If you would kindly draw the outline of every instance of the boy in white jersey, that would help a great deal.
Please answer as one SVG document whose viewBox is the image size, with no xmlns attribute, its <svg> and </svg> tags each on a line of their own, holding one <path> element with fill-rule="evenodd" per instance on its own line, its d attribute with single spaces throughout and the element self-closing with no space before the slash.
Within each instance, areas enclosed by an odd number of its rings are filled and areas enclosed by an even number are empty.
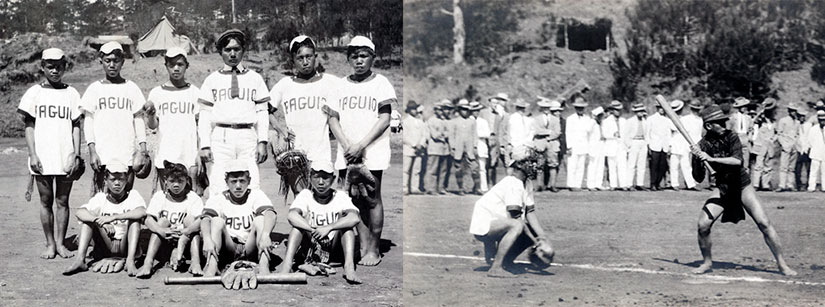
<svg viewBox="0 0 825 307">
<path fill-rule="evenodd" d="M 470 226 L 470 233 L 474 234 L 476 238 L 484 244 L 485 258 L 491 266 L 488 272 L 488 277 L 515 277 L 504 268 L 512 265 L 515 258 L 534 243 L 525 232 L 532 232 L 539 244 L 544 246 L 549 251 L 550 259 L 554 253 L 535 214 L 535 204 L 530 180 L 535 180 L 537 172 L 537 157 L 531 148 L 520 146 L 513 149 L 509 161 L 511 173 L 494 186 L 475 203 Z"/>
<path fill-rule="evenodd" d="M 26 139 L 29 151 L 29 169 L 37 184 L 41 204 L 40 211 L 40 218 L 46 239 L 46 249 L 39 257 L 52 260 L 57 255 L 65 259 L 74 256 L 63 245 L 69 218 L 69 208 L 68 203 L 73 181 L 66 176 L 80 161 L 80 124 L 81 114 L 78 108 L 80 96 L 74 88 L 62 82 L 62 77 L 66 69 L 66 60 L 62 50 L 50 47 L 42 52 L 40 68 L 46 78 L 46 82 L 35 85 L 28 89 L 21 99 L 18 111 L 23 117 L 26 127 Z M 57 213 L 56 217 L 52 209 L 53 201 L 56 205 Z M 57 226 L 55 235 L 55 217 Z"/>
<path fill-rule="evenodd" d="M 171 47 L 165 54 L 165 67 L 169 75 L 169 81 L 160 86 L 153 88 L 149 94 L 145 108 L 147 125 L 151 129 L 158 129 L 159 141 L 154 161 L 157 168 L 161 191 L 165 190 L 164 183 L 164 177 L 167 173 L 164 169 L 164 161 L 170 161 L 183 164 L 188 167 L 188 174 L 196 183 L 198 152 L 198 141 L 197 120 L 200 107 L 198 103 L 199 89 L 185 80 L 185 74 L 189 65 L 185 50 L 178 47 Z M 192 190 L 202 196 L 204 187 L 196 186 Z M 164 124 L 159 127 L 160 121 Z"/>
<path fill-rule="evenodd" d="M 272 99 L 270 103 L 273 114 L 270 118 L 270 123 L 280 135 L 288 135 L 294 142 L 295 149 L 305 152 L 309 161 L 316 162 L 332 162 L 329 134 L 330 130 L 338 140 L 343 137 L 339 120 L 336 91 L 341 79 L 331 74 L 318 72 L 316 62 L 317 57 L 315 44 L 312 39 L 304 35 L 300 35 L 291 41 L 289 50 L 294 66 L 295 75 L 284 77 L 273 86 L 270 95 Z M 285 178 L 295 193 L 307 187 L 297 182 L 292 178 Z"/>
<path fill-rule="evenodd" d="M 242 63 L 247 46 L 246 36 L 241 30 L 231 29 L 222 33 L 216 42 L 216 46 L 224 62 L 223 68 L 212 73 L 204 80 L 200 90 L 199 102 L 201 106 L 198 132 L 200 137 L 200 157 L 207 162 L 213 162 L 209 180 L 213 186 L 210 190 L 210 196 L 218 195 L 227 188 L 222 184 L 225 166 L 229 161 L 238 160 L 247 161 L 251 179 L 250 188 L 260 188 L 258 164 L 263 163 L 267 157 L 268 131 L 269 127 L 267 107 L 270 98 L 267 85 L 261 75 L 244 67 Z"/>
<path fill-rule="evenodd" d="M 296 197 L 290 207 L 288 218 L 290 223 L 293 227 L 289 235 L 286 254 L 280 272 L 285 273 L 291 273 L 295 255 L 299 248 L 306 250 L 311 246 L 324 249 L 321 253 L 329 253 L 331 248 L 342 246 L 344 257 L 344 277 L 349 283 L 360 284 L 362 280 L 356 275 L 354 258 L 355 250 L 355 226 L 360 223 L 359 210 L 353 204 L 349 196 L 345 193 L 335 190 L 333 186 L 335 177 L 333 166 L 330 162 L 313 162 L 310 177 L 310 188 L 302 190 Z M 312 257 L 311 252 L 307 250 L 308 258 Z M 319 259 L 323 263 L 329 259 Z"/>
<path fill-rule="evenodd" d="M 182 261 L 187 247 L 189 247 L 191 262 L 189 272 L 198 277 L 203 274 L 200 262 L 200 216 L 204 208 L 203 201 L 192 189 L 192 180 L 185 165 L 164 161 L 163 165 L 166 173 L 164 177 L 164 189 L 154 194 L 146 211 L 147 217 L 145 221 L 146 227 L 152 232 L 143 266 L 137 272 L 137 278 L 147 278 L 151 276 L 156 253 L 162 248 L 164 252 L 170 253 L 169 264 L 173 270 L 177 271 Z"/>
<path fill-rule="evenodd" d="M 76 217 L 80 225 L 77 255 L 75 262 L 62 274 L 69 275 L 88 270 L 84 259 L 90 243 L 94 239 L 94 246 L 93 257 L 101 260 L 92 265 L 92 271 L 104 273 L 115 273 L 120 271 L 125 267 L 130 276 L 134 276 L 138 272 L 135 262 L 138 240 L 142 221 L 146 214 L 145 207 L 145 202 L 137 190 L 127 190 L 129 172 L 126 164 L 115 159 L 104 166 L 102 170 L 105 184 L 105 190 L 98 193 L 86 204 L 82 205 L 76 212 Z"/>
<path fill-rule="evenodd" d="M 249 188 L 250 177 L 248 163 L 242 160 L 234 160 L 226 164 L 225 182 L 229 189 L 220 194 L 211 196 L 206 203 L 201 219 L 201 233 L 203 240 L 203 251 L 207 260 L 204 270 L 204 276 L 213 276 L 219 273 L 218 261 L 221 254 L 228 258 L 237 259 L 243 258 L 250 259 L 257 257 L 259 274 L 270 274 L 269 264 L 270 257 L 269 248 L 271 244 L 270 234 L 276 223 L 276 214 L 270 199 L 259 189 L 253 189 Z"/>
<path fill-rule="evenodd" d="M 116 42 L 109 42 L 101 46 L 99 53 L 100 60 L 106 75 L 104 80 L 92 82 L 83 94 L 80 109 L 85 112 L 84 127 L 84 134 L 88 144 L 90 154 L 89 159 L 90 164 L 95 172 L 93 179 L 93 186 L 95 192 L 102 190 L 103 183 L 102 176 L 102 167 L 115 160 L 124 162 L 131 167 L 129 172 L 127 189 L 131 190 L 134 180 L 134 172 L 141 168 L 146 161 L 148 154 L 146 147 L 145 125 L 142 112 L 145 101 L 143 94 L 135 83 L 124 79 L 121 75 L 121 71 L 124 61 L 124 54 L 121 45 Z M 135 151 L 136 140 L 139 146 L 139 151 Z"/>
<path fill-rule="evenodd" d="M 359 197 L 353 200 L 360 211 L 362 222 L 358 226 L 361 254 L 360 265 L 373 266 L 380 264 L 379 242 L 382 234 L 384 216 L 381 186 L 383 170 L 387 169 L 390 163 L 389 126 L 391 107 L 396 101 L 396 95 L 393 87 L 385 76 L 370 71 L 375 57 L 375 46 L 367 37 L 355 36 L 348 45 L 347 52 L 348 62 L 355 72 L 345 78 L 339 91 L 340 102 L 341 127 L 345 137 L 340 138 L 335 166 L 342 178 L 346 178 L 347 164 L 364 163 L 376 180 L 374 193 L 365 197 Z"/>
</svg>

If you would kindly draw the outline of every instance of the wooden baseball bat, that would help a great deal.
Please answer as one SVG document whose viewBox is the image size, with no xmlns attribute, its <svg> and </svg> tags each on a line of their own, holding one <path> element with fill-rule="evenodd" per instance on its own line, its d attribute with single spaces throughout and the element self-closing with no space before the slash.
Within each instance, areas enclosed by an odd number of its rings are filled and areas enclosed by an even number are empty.
<svg viewBox="0 0 825 307">
<path fill-rule="evenodd" d="M 258 275 L 257 280 L 258 284 L 302 284 L 307 283 L 307 275 L 303 273 L 273 273 L 275 274 Z M 164 284 L 169 285 L 189 285 L 212 284 L 221 284 L 221 276 L 213 276 L 211 277 L 166 277 L 164 280 Z"/>
<path fill-rule="evenodd" d="M 674 112 L 669 103 L 662 95 L 656 95 L 655 98 L 658 103 L 662 108 L 667 116 L 673 123 L 682 136 L 683 136 L 690 146 L 696 145 L 695 144 L 681 122 L 677 114 Z M 716 173 L 711 166 L 707 161 L 703 161 L 703 164 L 710 173 L 710 175 L 714 175 Z M 685 174 L 685 176 L 689 176 L 691 174 Z"/>
</svg>

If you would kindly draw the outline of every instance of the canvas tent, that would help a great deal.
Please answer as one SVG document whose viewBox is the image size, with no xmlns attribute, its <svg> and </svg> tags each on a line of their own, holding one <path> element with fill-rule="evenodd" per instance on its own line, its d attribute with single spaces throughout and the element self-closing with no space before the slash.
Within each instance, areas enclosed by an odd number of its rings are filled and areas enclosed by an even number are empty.
<svg viewBox="0 0 825 307">
<path fill-rule="evenodd" d="M 171 47 L 180 47 L 187 51 L 187 53 L 196 53 L 197 49 L 191 42 L 187 36 L 175 34 L 175 29 L 164 15 L 155 25 L 155 26 L 146 33 L 138 40 L 137 47 L 137 51 L 142 54 L 150 53 L 153 51 L 164 51 Z"/>
</svg>

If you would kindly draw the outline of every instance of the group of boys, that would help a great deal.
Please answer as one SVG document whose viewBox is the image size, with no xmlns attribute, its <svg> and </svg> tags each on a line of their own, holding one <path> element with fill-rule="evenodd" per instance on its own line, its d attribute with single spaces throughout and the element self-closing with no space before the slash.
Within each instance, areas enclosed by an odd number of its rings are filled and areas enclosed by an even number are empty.
<svg viewBox="0 0 825 307">
<path fill-rule="evenodd" d="M 395 93 L 387 78 L 371 71 L 376 46 L 366 37 L 354 36 L 347 49 L 347 61 L 355 72 L 343 79 L 316 71 L 316 46 L 310 38 L 300 35 L 289 44 L 297 73 L 282 80 L 270 91 L 261 75 L 243 66 L 247 37 L 241 30 L 231 29 L 220 34 L 216 44 L 225 66 L 207 76 L 200 88 L 186 82 L 185 73 L 190 64 L 185 50 L 171 47 L 164 54 L 169 81 L 152 89 L 146 100 L 136 84 L 120 76 L 125 56 L 122 45 L 111 41 L 98 49 L 106 79 L 92 83 L 83 95 L 61 81 L 68 61 L 62 50 L 53 47 L 42 52 L 41 69 L 47 80 L 30 88 L 23 96 L 18 110 L 24 117 L 29 154 L 29 167 L 41 196 L 41 221 L 48 244 L 41 258 L 74 257 L 63 244 L 69 219 L 68 200 L 73 181 L 79 179 L 81 126 L 89 149 L 89 162 L 93 172 L 94 196 L 75 213 L 80 226 L 76 261 L 63 273 L 69 275 L 88 270 L 109 273 L 126 270 L 130 276 L 149 277 L 153 272 L 154 262 L 160 250 L 170 252 L 169 265 L 177 271 L 190 258 L 189 273 L 212 276 L 220 273 L 220 263 L 240 259 L 256 260 L 259 273 L 271 273 L 271 233 L 278 219 L 272 202 L 261 189 L 258 165 L 267 159 L 270 122 L 281 138 L 309 157 L 304 184 L 291 186 L 296 194 L 290 205 L 288 219 L 294 230 L 290 232 L 286 255 L 279 271 L 293 272 L 295 254 L 306 250 L 300 269 L 313 275 L 330 260 L 316 257 L 338 246 L 343 247 L 345 279 L 353 284 L 362 282 L 355 272 L 356 228 L 360 244 L 360 265 L 377 265 L 380 261 L 378 246 L 383 225 L 383 210 L 380 189 L 381 172 L 389 166 L 388 121 Z M 135 175 L 152 166 L 145 133 L 146 127 L 158 130 L 159 140 L 154 159 L 160 186 L 147 205 L 137 190 L 133 190 Z M 367 192 L 354 197 L 333 188 L 337 172 L 344 179 L 348 165 L 364 164 L 377 181 Z M 137 242 L 143 224 L 152 233 L 142 266 L 136 264 L 142 249 Z M 333 166 L 329 138 L 330 131 L 339 141 L 338 157 Z M 93 243 L 93 265 L 87 266 L 86 254 Z M 212 162 L 208 181 L 202 179 L 206 163 Z M 320 92 L 301 86 L 320 84 L 326 91 Z M 57 203 L 56 232 L 52 206 L 52 202 Z M 208 201 L 200 199 L 210 182 Z"/>
<path fill-rule="evenodd" d="M 509 150 L 529 142 L 539 153 L 539 176 L 544 178 L 536 181 L 536 191 L 558 191 L 560 186 L 557 179 L 560 166 L 566 158 L 566 185 L 571 191 L 624 190 L 663 190 L 667 186 L 674 190 L 686 189 L 698 191 L 697 181 L 691 177 L 690 149 L 688 143 L 659 105 L 655 104 L 655 112 L 648 116 L 648 106 L 641 102 L 630 105 L 632 116 L 624 117 L 625 104 L 615 100 L 605 107 L 599 106 L 586 111 L 589 105 L 582 96 L 573 97 L 571 105 L 575 112 L 562 118 L 563 105 L 560 101 L 538 96 L 536 104 L 538 111 L 530 115 L 530 104 L 521 99 L 510 100 L 507 94 L 499 93 L 489 99 L 489 106 L 461 99 L 456 105 L 447 100 L 434 103 L 434 115 L 424 122 L 422 118 L 423 107 L 413 102 L 408 103 L 404 125 L 404 188 L 406 193 L 444 194 L 449 182 L 449 170 L 455 169 L 459 195 L 464 194 L 461 177 L 467 171 L 472 172 L 474 181 L 472 193 L 484 192 L 496 182 L 496 167 L 507 162 Z M 728 128 L 739 135 L 745 151 L 745 167 L 750 169 L 753 182 L 758 191 L 768 189 L 778 162 L 780 173 L 776 191 L 802 190 L 802 180 L 807 179 L 807 191 L 814 191 L 818 177 L 822 171 L 821 138 L 816 137 L 817 115 L 808 117 L 804 106 L 789 104 L 787 116 L 774 123 L 776 101 L 770 98 L 761 104 L 753 104 L 741 97 L 734 101 Z M 695 98 L 688 103 L 675 99 L 670 104 L 693 141 L 698 140 L 703 136 L 702 121 L 699 114 L 705 105 Z M 825 109 L 822 103 L 811 104 L 811 114 Z M 474 150 L 466 140 L 472 138 L 474 130 L 477 140 Z M 648 167 L 650 171 L 649 185 L 645 184 Z M 475 128 L 465 124 L 475 119 Z M 422 179 L 415 180 L 419 173 Z"/>
</svg>

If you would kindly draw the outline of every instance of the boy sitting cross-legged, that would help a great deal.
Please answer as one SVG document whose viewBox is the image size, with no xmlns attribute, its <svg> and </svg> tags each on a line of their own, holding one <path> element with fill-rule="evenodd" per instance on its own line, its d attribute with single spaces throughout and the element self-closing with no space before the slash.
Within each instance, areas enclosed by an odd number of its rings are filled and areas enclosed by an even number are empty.
<svg viewBox="0 0 825 307">
<path fill-rule="evenodd" d="M 216 276 L 219 272 L 218 260 L 222 252 L 224 256 L 230 255 L 233 260 L 246 259 L 257 257 L 259 274 L 270 274 L 269 267 L 271 238 L 270 234 L 276 224 L 276 215 L 271 200 L 259 189 L 249 189 L 250 175 L 248 163 L 244 160 L 234 160 L 227 163 L 225 174 L 225 181 L 229 189 L 210 197 L 206 203 L 201 219 L 201 230 L 203 241 L 203 252 L 207 260 L 204 270 L 204 276 Z"/>
<path fill-rule="evenodd" d="M 92 271 L 104 273 L 115 273 L 120 271 L 125 267 L 130 276 L 134 276 L 137 271 L 135 260 L 141 221 L 146 216 L 145 201 L 137 191 L 131 191 L 127 190 L 128 174 L 127 166 L 122 162 L 115 160 L 103 166 L 103 171 L 105 190 L 96 194 L 88 203 L 81 206 L 76 213 L 76 218 L 81 223 L 78 244 L 78 256 L 75 261 L 63 274 L 68 276 L 88 269 L 84 259 L 90 243 L 94 239 L 94 258 L 102 260 L 96 262 L 92 267 Z"/>
<path fill-rule="evenodd" d="M 152 233 L 144 263 L 137 273 L 138 278 L 147 278 L 151 276 L 156 253 L 163 247 L 163 251 L 167 252 L 171 249 L 169 264 L 173 270 L 177 270 L 188 245 L 190 249 L 191 262 L 189 272 L 197 276 L 203 274 L 200 262 L 200 216 L 204 207 L 202 199 L 192 190 L 193 185 L 188 173 L 188 169 L 184 164 L 172 163 L 168 161 L 163 161 L 165 173 L 163 185 L 164 189 L 156 193 L 150 201 L 147 211 L 146 226 Z"/>
<path fill-rule="evenodd" d="M 289 235 L 286 254 L 280 272 L 285 273 L 291 273 L 295 255 L 299 248 L 303 247 L 307 249 L 307 261 L 299 268 L 312 275 L 318 271 L 314 264 L 325 265 L 331 248 L 341 245 L 343 249 L 344 259 L 344 277 L 349 283 L 360 284 L 362 280 L 356 275 L 354 258 L 355 248 L 355 237 L 354 228 L 360 221 L 359 210 L 354 206 L 350 197 L 345 193 L 337 191 L 332 187 L 335 178 L 333 166 L 330 162 L 317 162 L 312 164 L 310 175 L 310 189 L 304 189 L 295 198 L 289 210 L 288 220 L 293 227 Z M 321 257 L 312 257 L 319 253 Z"/>
</svg>

